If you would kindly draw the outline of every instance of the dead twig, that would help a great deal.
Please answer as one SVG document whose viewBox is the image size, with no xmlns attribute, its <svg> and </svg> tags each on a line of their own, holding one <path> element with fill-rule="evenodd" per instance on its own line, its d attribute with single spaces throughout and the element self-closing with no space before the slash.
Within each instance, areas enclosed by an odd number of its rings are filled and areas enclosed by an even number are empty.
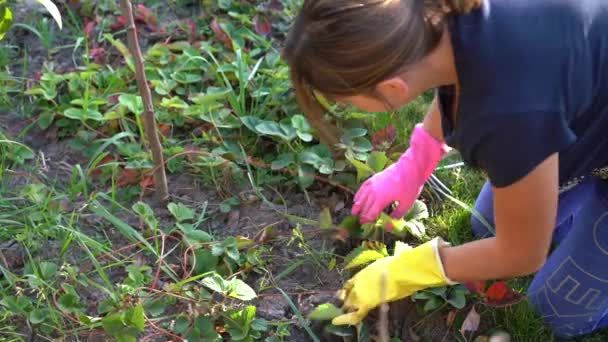
<svg viewBox="0 0 608 342">
<path fill-rule="evenodd" d="M 144 109 L 142 117 L 144 127 L 144 131 L 152 154 L 154 165 L 158 166 L 154 170 L 155 187 L 156 193 L 160 201 L 165 202 L 169 199 L 169 195 L 167 181 L 164 165 L 162 147 L 157 131 L 155 116 L 152 100 L 151 92 L 145 75 L 143 58 L 139 44 L 133 16 L 133 9 L 130 0 L 120 0 L 123 15 L 126 20 L 126 27 L 129 49 L 134 61 L 137 84 L 139 92 L 142 98 Z"/>
</svg>

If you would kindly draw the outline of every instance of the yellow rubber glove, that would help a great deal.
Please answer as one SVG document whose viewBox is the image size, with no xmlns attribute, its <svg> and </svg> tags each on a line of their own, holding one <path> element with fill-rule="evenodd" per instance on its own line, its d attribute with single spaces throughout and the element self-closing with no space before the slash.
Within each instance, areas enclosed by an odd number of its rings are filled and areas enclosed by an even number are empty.
<svg viewBox="0 0 608 342">
<path fill-rule="evenodd" d="M 345 284 L 340 296 L 343 301 L 345 310 L 357 310 L 334 318 L 331 324 L 338 325 L 357 325 L 367 314 L 371 310 L 383 303 L 399 300 L 409 296 L 422 289 L 456 284 L 445 275 L 438 251 L 438 247 L 448 245 L 438 237 L 415 248 L 400 243 L 396 245 L 394 255 L 377 260 L 360 271 Z"/>
</svg>

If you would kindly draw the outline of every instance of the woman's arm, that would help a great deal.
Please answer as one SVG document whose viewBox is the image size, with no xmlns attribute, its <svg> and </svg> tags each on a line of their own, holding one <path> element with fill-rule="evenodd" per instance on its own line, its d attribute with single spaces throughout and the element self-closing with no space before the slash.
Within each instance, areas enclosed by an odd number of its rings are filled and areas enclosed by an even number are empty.
<svg viewBox="0 0 608 342">
<path fill-rule="evenodd" d="M 549 249 L 557 212 L 558 188 L 558 154 L 553 154 L 521 180 L 510 186 L 503 188 L 493 188 L 494 200 L 494 213 L 496 225 L 496 237 L 476 241 L 453 247 L 440 248 L 440 254 L 446 274 L 453 281 L 464 282 L 521 276 L 535 272 L 543 265 Z"/>
</svg>

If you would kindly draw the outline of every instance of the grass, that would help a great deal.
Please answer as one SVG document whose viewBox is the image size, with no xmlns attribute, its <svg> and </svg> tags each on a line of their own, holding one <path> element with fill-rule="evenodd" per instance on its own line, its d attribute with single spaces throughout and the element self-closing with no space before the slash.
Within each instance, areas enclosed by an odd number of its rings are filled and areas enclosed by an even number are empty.
<svg viewBox="0 0 608 342">
<path fill-rule="evenodd" d="M 303 210 L 336 192 L 338 200 L 324 206 L 348 206 L 346 189 L 357 189 L 356 170 L 346 160 L 333 160 L 326 147 L 316 143 L 291 94 L 286 66 L 280 60 L 276 48 L 298 1 L 284 2 L 284 10 L 268 13 L 244 3 L 221 1 L 205 13 L 167 24 L 166 30 L 182 38 L 167 45 L 149 43 L 146 58 L 172 192 L 188 187 L 187 195 L 173 196 L 169 204 L 158 203 L 151 195 L 151 160 L 144 141 L 132 69 L 124 61 L 124 30 L 111 28 L 119 16 L 111 2 L 100 2 L 96 9 L 84 8 L 85 13 L 69 12 L 66 32 L 58 33 L 48 20 L 30 16 L 14 27 L 10 38 L 0 43 L 0 107 L 12 112 L 8 122 L 0 117 L 0 294 L 0 339 L 23 342 L 32 333 L 46 338 L 112 336 L 121 341 L 133 341 L 136 336 L 214 341 L 221 338 L 289 341 L 298 331 L 311 338 L 318 338 L 296 299 L 304 293 L 325 294 L 334 290 L 332 280 L 345 278 L 343 254 L 336 251 L 333 237 L 315 226 L 320 213 Z M 337 110 L 344 148 L 340 152 L 362 162 L 369 156 L 378 131 L 392 125 L 396 135 L 388 144 L 397 151 L 405 149 L 413 125 L 420 121 L 432 97 L 429 92 L 399 112 L 371 115 L 353 110 Z M 424 222 L 429 236 L 441 236 L 456 245 L 472 240 L 469 210 L 427 188 L 423 195 L 431 214 Z M 482 319 L 488 327 L 507 330 L 518 341 L 552 341 L 551 335 L 525 302 L 509 308 L 482 310 Z M 480 173 L 457 165 L 460 160 L 456 154 L 444 160 L 435 175 L 461 204 L 472 206 L 484 180 Z M 288 317 L 264 320 L 255 309 L 256 300 L 267 294 L 286 299 Z M 262 14 L 272 22 L 276 37 L 256 33 L 251 19 Z M 94 11 L 101 19 L 89 37 L 83 28 L 88 11 Z M 141 18 L 140 26 L 153 23 L 161 2 L 145 2 L 153 11 Z M 28 47 L 19 42 L 24 31 L 38 39 Z M 525 291 L 529 278 L 511 280 L 512 287 Z M 303 283 L 292 284 L 307 269 L 314 270 Z M 30 56 L 43 58 L 45 65 L 30 65 Z M 608 335 L 597 334 L 580 341 L 600 341 Z M 171 5 L 179 10 L 191 2 L 177 1 Z M 28 147 L 23 141 L 36 141 L 40 151 Z M 258 215 L 268 209 L 274 221 Z M 58 65 L 59 56 L 67 60 L 70 67 Z M 230 38 L 234 48 L 227 47 L 222 33 Z M 239 226 L 228 228 L 235 216 Z M 212 25 L 214 19 L 220 20 L 220 29 Z M 238 218 L 242 209 L 250 216 Z"/>
</svg>

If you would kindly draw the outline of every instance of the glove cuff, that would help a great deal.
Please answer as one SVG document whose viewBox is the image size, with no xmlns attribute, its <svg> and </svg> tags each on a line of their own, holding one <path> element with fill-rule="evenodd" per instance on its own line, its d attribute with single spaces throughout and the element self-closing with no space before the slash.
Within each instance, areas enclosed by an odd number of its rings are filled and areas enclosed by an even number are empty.
<svg viewBox="0 0 608 342">
<path fill-rule="evenodd" d="M 445 271 L 441 257 L 439 253 L 439 247 L 447 247 L 452 245 L 439 237 L 437 237 L 430 241 L 430 242 L 435 256 L 439 271 L 440 271 L 441 275 L 445 281 L 449 285 L 454 285 L 459 284 L 451 280 L 447 275 Z"/>
</svg>

